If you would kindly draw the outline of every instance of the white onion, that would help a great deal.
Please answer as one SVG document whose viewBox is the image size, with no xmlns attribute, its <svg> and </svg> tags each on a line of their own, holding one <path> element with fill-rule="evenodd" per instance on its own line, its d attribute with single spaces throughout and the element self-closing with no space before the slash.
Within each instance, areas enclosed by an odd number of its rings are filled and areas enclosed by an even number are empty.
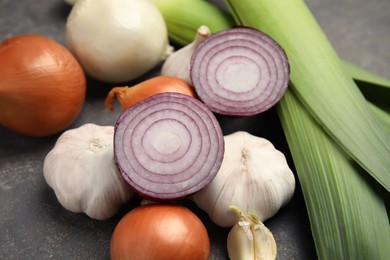
<svg viewBox="0 0 390 260">
<path fill-rule="evenodd" d="M 143 75 L 164 60 L 173 52 L 173 48 L 169 45 L 166 25 L 161 14 L 155 5 L 149 0 L 79 0 L 73 7 L 67 21 L 66 28 L 66 38 L 67 46 L 81 64 L 88 75 L 102 81 L 115 83 L 129 81 Z"/>
</svg>

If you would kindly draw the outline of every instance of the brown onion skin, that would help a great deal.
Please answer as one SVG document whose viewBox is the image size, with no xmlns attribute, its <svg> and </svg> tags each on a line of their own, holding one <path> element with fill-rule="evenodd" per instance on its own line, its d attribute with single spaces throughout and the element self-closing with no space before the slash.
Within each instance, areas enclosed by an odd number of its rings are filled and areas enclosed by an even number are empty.
<svg viewBox="0 0 390 260">
<path fill-rule="evenodd" d="M 13 37 L 3 41 L 0 45 L 0 124 L 12 131 L 23 135 L 37 137 L 49 136 L 60 132 L 72 124 L 78 116 L 83 106 L 86 94 L 86 77 L 80 65 L 73 55 L 61 44 L 47 37 L 35 34 L 27 34 Z"/>
<path fill-rule="evenodd" d="M 132 86 L 114 87 L 108 94 L 105 100 L 105 106 L 109 111 L 114 111 L 113 104 L 115 97 L 117 98 L 120 104 L 123 111 L 141 101 L 151 96 L 159 93 L 168 92 L 175 92 L 185 94 L 192 97 L 197 98 L 196 94 L 195 89 L 183 80 L 173 76 L 167 76 L 161 75 L 146 80 Z"/>
<path fill-rule="evenodd" d="M 191 211 L 183 206 L 172 204 L 161 204 L 157 203 L 140 206 L 132 210 L 123 217 L 117 225 L 113 233 L 110 244 L 110 255 L 112 260 L 124 259 L 129 260 L 172 260 L 176 259 L 197 260 L 208 260 L 210 255 L 210 242 L 206 228 L 200 219 Z"/>
</svg>

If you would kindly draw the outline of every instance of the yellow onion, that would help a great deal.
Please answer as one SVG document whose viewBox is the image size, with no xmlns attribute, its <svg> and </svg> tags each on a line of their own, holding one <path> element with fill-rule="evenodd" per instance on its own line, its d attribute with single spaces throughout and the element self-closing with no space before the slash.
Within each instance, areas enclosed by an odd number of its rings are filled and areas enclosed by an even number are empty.
<svg viewBox="0 0 390 260">
<path fill-rule="evenodd" d="M 84 103 L 86 91 L 86 80 L 84 72 L 75 58 L 66 48 L 56 41 L 44 36 L 32 34 L 14 36 L 0 43 L 0 124 L 17 133 L 29 136 L 48 136 L 60 132 L 70 125 L 78 116 Z"/>
<path fill-rule="evenodd" d="M 154 203 L 140 206 L 132 210 L 123 217 L 117 225 L 112 236 L 110 246 L 110 255 L 112 260 L 120 259 L 151 260 L 171 260 L 175 259 L 198 260 L 208 260 L 210 255 L 210 242 L 206 228 L 200 219 L 191 211 L 187 208 L 183 206 L 172 204 L 164 204 Z"/>
<path fill-rule="evenodd" d="M 109 110 L 114 111 L 113 104 L 116 96 L 122 109 L 125 110 L 130 107 L 151 96 L 160 93 L 169 92 L 173 92 L 185 94 L 196 98 L 196 93 L 192 86 L 191 86 L 185 81 L 173 76 L 157 76 L 141 82 L 133 86 L 121 86 L 115 87 L 108 93 L 104 103 L 105 107 Z"/>
</svg>

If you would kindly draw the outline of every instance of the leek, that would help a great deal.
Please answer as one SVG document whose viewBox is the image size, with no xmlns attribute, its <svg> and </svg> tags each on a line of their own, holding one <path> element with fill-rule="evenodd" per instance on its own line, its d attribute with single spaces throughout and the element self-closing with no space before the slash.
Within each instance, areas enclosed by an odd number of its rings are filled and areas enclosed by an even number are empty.
<svg viewBox="0 0 390 260">
<path fill-rule="evenodd" d="M 386 189 L 390 191 L 390 138 L 384 128 L 371 112 L 364 97 L 350 76 L 345 73 L 339 58 L 323 32 L 310 11 L 302 0 L 226 0 L 238 24 L 254 27 L 270 35 L 283 47 L 287 54 L 291 67 L 291 73 L 290 77 L 292 84 L 291 88 L 314 118 L 318 121 L 327 133 L 360 165 Z"/>
<path fill-rule="evenodd" d="M 389 246 L 390 231 L 385 204 L 377 192 L 377 187 L 373 185 L 359 172 L 363 170 L 357 166 L 345 153 L 323 130 L 310 115 L 291 91 L 287 91 L 277 108 L 287 138 L 307 207 L 317 254 L 320 259 L 386 259 L 390 254 Z"/>
<path fill-rule="evenodd" d="M 390 113 L 390 80 L 387 79 L 367 71 L 350 63 L 343 61 L 343 66 L 346 72 L 347 73 L 352 76 L 362 92 L 365 98 L 379 106 Z"/>
<path fill-rule="evenodd" d="M 369 105 L 369 107 L 372 112 L 376 117 L 383 125 L 389 134 L 390 134 L 390 111 L 388 110 L 386 110 L 379 106 L 375 104 L 370 102 Z"/>
<path fill-rule="evenodd" d="M 346 61 L 342 61 L 344 68 L 348 74 L 358 81 L 365 82 L 377 85 L 378 87 L 382 87 L 386 92 L 387 90 L 387 94 L 390 95 L 390 80 L 386 78 L 377 75 L 361 68 L 353 64 Z"/>
<path fill-rule="evenodd" d="M 170 40 L 179 46 L 184 46 L 192 42 L 200 25 L 206 25 L 211 28 L 213 33 L 222 30 L 232 27 L 235 23 L 230 13 L 227 13 L 211 3 L 201 0 L 153 0 L 155 4 L 162 14 L 167 25 Z M 346 61 L 342 60 L 342 65 L 347 73 L 352 76 L 357 83 L 364 96 L 376 104 L 382 106 L 390 106 L 390 80 L 387 79 L 356 66 Z"/>
<path fill-rule="evenodd" d="M 356 165 L 349 155 L 351 155 L 363 165 L 372 170 L 374 176 L 388 188 L 388 166 L 389 150 L 382 146 L 390 146 L 387 137 L 390 132 L 390 114 L 386 109 L 389 104 L 385 102 L 389 97 L 390 81 L 339 59 L 302 1 L 292 0 L 265 1 L 261 0 L 232 0 L 227 2 L 234 16 L 239 23 L 259 28 L 278 40 L 286 50 L 289 57 L 293 57 L 292 68 L 292 86 L 278 106 L 278 113 L 282 123 L 296 167 L 299 180 L 303 190 L 318 255 L 320 259 L 385 259 L 389 253 L 387 247 L 390 243 L 388 216 L 380 193 L 381 187 L 372 184 L 372 180 L 364 175 L 366 171 Z M 171 34 L 181 39 L 180 45 L 186 45 L 192 41 L 199 24 L 210 26 L 215 22 L 207 10 L 211 5 L 201 5 L 202 0 L 186 0 L 193 3 L 189 11 L 185 6 L 172 4 L 177 0 L 165 1 L 160 0 L 159 8 L 167 8 L 162 12 L 166 22 L 176 26 L 170 26 Z M 307 99 L 312 94 L 304 90 L 298 91 L 296 89 L 309 84 L 320 89 L 315 98 L 328 89 L 328 98 L 339 99 L 337 86 L 341 86 L 344 95 L 352 93 L 352 97 L 343 97 L 346 103 L 338 103 L 337 108 L 322 105 L 333 128 L 325 127 L 324 121 L 318 116 L 312 117 L 316 114 L 315 101 L 302 103 L 302 94 L 308 94 Z M 343 119 L 348 123 L 357 120 L 363 127 L 358 131 L 343 130 L 344 134 L 350 134 L 355 140 L 341 140 L 340 134 L 327 135 L 337 128 L 344 126 Z M 368 162 L 379 151 L 369 146 L 354 147 L 361 137 L 368 144 L 372 138 L 376 143 L 383 142 L 380 146 L 381 155 L 379 171 Z M 362 119 L 358 113 L 352 113 L 352 118 L 342 115 L 344 110 L 353 110 L 356 106 L 365 113 Z M 361 91 L 371 102 L 365 102 L 352 80 L 351 76 L 355 79 Z M 374 122 L 370 129 L 365 129 L 365 123 Z M 230 28 L 230 17 L 228 23 L 219 30 Z M 307 79 L 303 76 L 308 72 L 312 74 Z M 226 19 L 227 16 L 218 16 L 218 19 Z M 305 53 L 306 48 L 311 50 L 310 54 Z M 389 192 L 384 191 L 386 199 Z M 361 155 L 354 156 L 354 152 Z"/>
<path fill-rule="evenodd" d="M 181 45 L 185 45 L 189 43 L 193 40 L 197 30 L 201 25 L 207 25 L 212 33 L 228 28 L 234 25 L 234 20 L 228 13 L 218 8 L 213 4 L 203 0 L 152 0 L 157 7 L 164 18 L 167 26 L 169 38 L 175 43 Z M 205 24 L 206 20 L 208 24 Z"/>
<path fill-rule="evenodd" d="M 349 74 L 356 72 L 355 67 L 347 73 L 348 68 L 344 67 L 303 1 L 295 0 L 281 0 L 277 1 L 261 0 L 229 0 L 228 4 L 237 20 L 244 25 L 252 26 L 264 31 L 276 39 L 286 51 L 291 63 L 291 86 L 277 107 L 279 116 L 283 126 L 304 195 L 317 252 L 319 259 L 386 259 L 390 253 L 388 248 L 390 236 L 388 218 L 385 205 L 379 191 L 381 188 L 371 183 L 372 179 L 363 174 L 364 170 L 356 165 L 351 156 L 371 173 L 384 187 L 389 188 L 388 171 L 389 163 L 386 158 L 390 158 L 388 134 L 382 124 L 374 115 L 379 115 L 376 107 L 369 104 L 364 98 Z M 374 161 L 383 165 L 377 169 L 373 164 Z M 383 157 L 376 161 L 377 154 Z M 385 112 L 381 118 L 388 117 Z M 373 147 L 369 142 L 376 142 Z"/>
</svg>

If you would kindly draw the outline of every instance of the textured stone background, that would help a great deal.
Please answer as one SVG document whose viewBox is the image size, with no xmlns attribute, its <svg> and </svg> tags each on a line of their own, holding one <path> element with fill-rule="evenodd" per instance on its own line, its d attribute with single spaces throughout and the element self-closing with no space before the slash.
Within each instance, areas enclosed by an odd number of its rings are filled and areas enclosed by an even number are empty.
<svg viewBox="0 0 390 260">
<path fill-rule="evenodd" d="M 43 178 L 42 167 L 44 158 L 53 146 L 58 136 L 37 139 L 20 136 L 0 128 L 0 259 L 109 259 L 109 243 L 112 232 L 117 222 L 133 205 L 125 205 L 116 216 L 106 221 L 94 221 L 82 214 L 76 214 L 66 211 L 59 205 L 53 192 L 46 184 Z M 390 78 L 390 0 L 307 0 L 306 2 L 313 12 L 325 32 L 341 57 L 374 72 Z M 50 37 L 64 44 L 64 27 L 70 8 L 60 0 L 0 0 L 0 41 L 15 35 L 29 33 L 39 33 Z M 266 224 L 274 234 L 278 244 L 278 259 L 316 259 L 313 243 L 302 196 L 298 186 L 293 200 Z M 229 119 L 219 117 L 225 134 L 241 129 L 268 138 L 289 157 L 284 138 L 273 110 L 259 116 L 243 119 Z M 114 125 L 118 112 L 112 114 L 104 109 L 103 102 L 105 96 L 112 86 L 91 80 L 89 81 L 87 102 L 79 118 L 71 127 L 76 127 L 88 122 L 104 125 Z M 226 235 L 228 230 L 217 227 L 209 221 L 206 214 L 196 209 L 191 202 L 185 201 L 186 205 L 195 211 L 206 224 L 211 238 L 212 252 L 211 259 L 226 259 Z M 146 76 L 158 73 L 157 70 Z M 222 1 L 213 0 L 221 5 Z"/>
</svg>

